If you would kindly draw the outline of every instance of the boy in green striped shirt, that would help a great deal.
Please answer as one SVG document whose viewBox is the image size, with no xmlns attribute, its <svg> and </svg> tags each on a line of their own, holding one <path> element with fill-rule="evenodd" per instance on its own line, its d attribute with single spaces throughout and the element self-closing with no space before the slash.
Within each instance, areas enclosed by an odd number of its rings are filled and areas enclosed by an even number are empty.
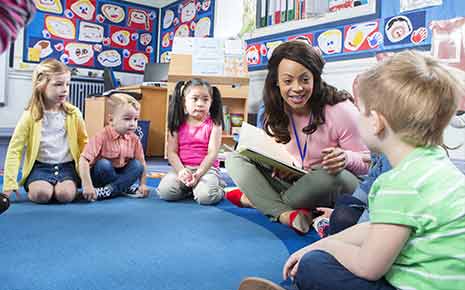
<svg viewBox="0 0 465 290">
<path fill-rule="evenodd" d="M 454 290 L 465 290 L 465 177 L 450 161 L 442 148 L 443 132 L 449 121 L 455 113 L 458 101 L 463 91 L 456 73 L 431 57 L 412 51 L 406 51 L 394 55 L 363 74 L 360 79 L 360 118 L 359 125 L 362 138 L 371 150 L 385 154 L 394 168 L 380 176 L 374 183 L 369 194 L 370 223 L 358 224 L 330 237 L 321 240 L 296 252 L 290 256 L 283 269 L 284 278 L 291 277 L 298 289 L 354 289 Z M 262 289 L 283 289 L 265 280 L 250 278 L 242 282 L 241 290 Z"/>
</svg>

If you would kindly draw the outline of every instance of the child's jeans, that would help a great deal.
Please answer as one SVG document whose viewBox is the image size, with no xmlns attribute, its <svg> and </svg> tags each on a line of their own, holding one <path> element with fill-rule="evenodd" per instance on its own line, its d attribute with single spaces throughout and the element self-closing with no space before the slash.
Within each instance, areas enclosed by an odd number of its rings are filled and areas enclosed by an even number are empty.
<svg viewBox="0 0 465 290">
<path fill-rule="evenodd" d="M 302 290 L 325 290 L 329 289 L 346 290 L 397 290 L 392 286 L 383 278 L 376 281 L 371 281 L 357 277 L 340 264 L 333 256 L 325 252 L 317 250 L 305 254 L 300 261 L 298 270 L 294 282 L 297 289 Z M 291 289 L 295 289 L 293 286 Z"/>
<path fill-rule="evenodd" d="M 110 160 L 104 159 L 99 159 L 91 169 L 91 177 L 94 187 L 103 187 L 109 185 L 113 188 L 113 193 L 122 193 L 127 192 L 128 188 L 138 180 L 139 180 L 143 172 L 144 168 L 140 161 L 133 159 L 128 162 L 125 167 L 119 168 L 114 168 Z"/>
</svg>

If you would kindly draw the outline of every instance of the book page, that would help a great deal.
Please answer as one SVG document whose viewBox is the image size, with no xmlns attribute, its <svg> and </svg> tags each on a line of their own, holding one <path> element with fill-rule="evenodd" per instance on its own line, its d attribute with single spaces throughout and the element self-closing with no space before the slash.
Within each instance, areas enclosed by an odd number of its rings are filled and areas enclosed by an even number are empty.
<svg viewBox="0 0 465 290">
<path fill-rule="evenodd" d="M 245 156 L 249 157 L 257 162 L 264 163 L 282 170 L 291 171 L 300 175 L 305 174 L 306 171 L 293 165 L 292 157 L 286 149 L 284 144 L 277 143 L 272 137 L 268 136 L 264 130 L 255 127 L 245 122 L 243 122 L 240 133 L 240 139 L 236 151 Z"/>
</svg>

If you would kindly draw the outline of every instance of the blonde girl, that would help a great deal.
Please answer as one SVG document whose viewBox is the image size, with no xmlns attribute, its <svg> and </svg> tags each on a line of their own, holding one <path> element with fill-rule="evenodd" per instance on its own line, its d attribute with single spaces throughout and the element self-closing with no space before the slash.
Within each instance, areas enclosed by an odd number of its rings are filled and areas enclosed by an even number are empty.
<svg viewBox="0 0 465 290">
<path fill-rule="evenodd" d="M 73 201 L 76 196 L 76 190 L 80 182 L 77 168 L 80 155 L 88 139 L 82 115 L 78 108 L 67 102 L 71 75 L 67 66 L 55 59 L 47 59 L 38 65 L 32 75 L 32 96 L 16 127 L 8 148 L 5 163 L 3 192 L 9 197 L 14 191 L 18 196 L 19 186 L 23 185 L 31 201 L 37 203 L 49 203 L 52 199 L 64 204 Z M 22 170 L 22 178 L 18 184 L 17 179 L 22 155 L 26 148 Z"/>
</svg>

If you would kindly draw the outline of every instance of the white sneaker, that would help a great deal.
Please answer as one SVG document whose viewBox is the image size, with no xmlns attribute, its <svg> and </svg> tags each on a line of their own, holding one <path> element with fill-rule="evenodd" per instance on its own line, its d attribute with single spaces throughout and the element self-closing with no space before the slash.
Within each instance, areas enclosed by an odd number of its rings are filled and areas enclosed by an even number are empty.
<svg viewBox="0 0 465 290">
<path fill-rule="evenodd" d="M 139 185 L 135 183 L 136 184 L 131 185 L 127 191 L 122 194 L 125 196 L 131 198 L 142 198 L 145 196 L 139 190 Z"/>
<path fill-rule="evenodd" d="M 99 200 L 111 197 L 112 193 L 113 193 L 113 189 L 111 186 L 107 185 L 108 186 L 95 188 L 96 193 L 97 197 L 97 200 Z"/>
</svg>

